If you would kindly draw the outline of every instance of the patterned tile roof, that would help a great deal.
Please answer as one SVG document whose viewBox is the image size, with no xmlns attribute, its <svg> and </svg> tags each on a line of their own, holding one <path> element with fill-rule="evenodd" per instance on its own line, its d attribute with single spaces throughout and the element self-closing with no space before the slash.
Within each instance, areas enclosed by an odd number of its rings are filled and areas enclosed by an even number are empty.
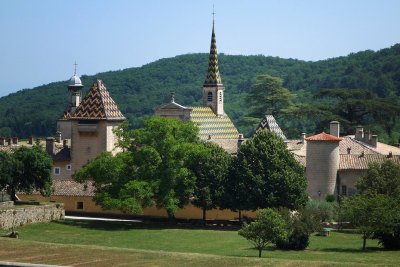
<svg viewBox="0 0 400 267">
<path fill-rule="evenodd" d="M 229 117 L 225 114 L 221 117 L 217 116 L 212 110 L 211 107 L 192 107 L 191 117 L 191 121 L 197 123 L 200 131 L 199 136 L 201 140 L 207 140 L 210 135 L 212 139 L 237 139 L 239 134 Z"/>
<path fill-rule="evenodd" d="M 369 162 L 370 163 L 374 162 L 378 163 L 382 163 L 386 160 L 391 160 L 400 165 L 400 155 L 395 155 L 391 156 L 378 154 L 366 154 L 362 155 L 348 154 L 344 154 L 340 156 L 339 170 L 363 170 L 368 169 Z"/>
<path fill-rule="evenodd" d="M 256 129 L 256 132 L 258 132 L 261 130 L 268 130 L 275 133 L 280 137 L 285 140 L 286 140 L 286 137 L 281 129 L 273 116 L 274 115 L 265 115 L 265 116 L 261 121 Z"/>
<path fill-rule="evenodd" d="M 207 76 L 204 82 L 204 87 L 210 86 L 214 86 L 220 84 L 222 84 L 222 81 L 220 75 L 218 64 L 217 52 L 216 39 L 214 29 L 214 24 L 213 22 L 212 34 L 210 51 L 209 56 L 209 64 L 208 69 Z"/>
<path fill-rule="evenodd" d="M 307 141 L 340 141 L 343 139 L 326 133 L 324 132 L 321 133 L 304 139 Z"/>
<path fill-rule="evenodd" d="M 87 94 L 80 104 L 76 109 L 74 113 L 71 117 L 73 119 L 89 119 L 112 120 L 125 120 L 125 118 L 110 95 L 107 89 L 101 80 L 97 80 L 92 86 Z"/>
</svg>

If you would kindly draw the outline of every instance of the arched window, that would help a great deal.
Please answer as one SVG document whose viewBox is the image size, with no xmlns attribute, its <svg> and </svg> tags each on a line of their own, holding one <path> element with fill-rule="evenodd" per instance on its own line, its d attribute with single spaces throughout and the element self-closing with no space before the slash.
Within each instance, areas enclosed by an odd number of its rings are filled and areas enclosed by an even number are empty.
<svg viewBox="0 0 400 267">
<path fill-rule="evenodd" d="M 208 92 L 207 96 L 207 100 L 208 102 L 212 102 L 213 98 L 213 96 L 212 92 Z"/>
</svg>

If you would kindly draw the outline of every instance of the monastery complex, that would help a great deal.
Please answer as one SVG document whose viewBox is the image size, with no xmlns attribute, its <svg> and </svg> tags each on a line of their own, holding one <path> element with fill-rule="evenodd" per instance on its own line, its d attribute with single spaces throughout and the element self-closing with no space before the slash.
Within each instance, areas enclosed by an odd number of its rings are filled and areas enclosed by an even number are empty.
<svg viewBox="0 0 400 267">
<path fill-rule="evenodd" d="M 86 96 L 81 100 L 82 83 L 76 72 L 68 82 L 70 102 L 64 112 L 57 121 L 57 132 L 54 137 L 47 137 L 45 145 L 47 153 L 52 156 L 54 164 L 52 173 L 54 189 L 51 201 L 63 202 L 67 212 L 91 213 L 119 213 L 115 211 L 104 211 L 93 202 L 94 190 L 90 182 L 87 187 L 74 181 L 72 174 L 105 150 L 115 154 L 120 151 L 116 145 L 117 138 L 112 130 L 126 119 L 109 93 L 104 83 L 100 79 L 93 83 Z M 351 195 L 356 192 L 355 181 L 368 167 L 371 162 L 382 162 L 388 159 L 400 164 L 400 148 L 384 144 L 378 141 L 378 137 L 360 127 L 351 136 L 340 136 L 340 123 L 333 120 L 330 124 L 330 133 L 322 133 L 308 137 L 304 135 L 297 140 L 288 140 L 272 115 L 266 115 L 260 122 L 255 132 L 266 130 L 274 132 L 283 139 L 297 161 L 304 167 L 308 183 L 308 195 L 314 199 L 324 199 L 328 195 Z M 194 122 L 199 126 L 201 140 L 218 144 L 234 156 L 241 143 L 245 141 L 224 110 L 224 87 L 219 70 L 216 37 L 213 24 L 208 69 L 202 90 L 203 96 L 203 106 L 187 107 L 179 104 L 172 93 L 170 101 L 155 109 L 155 116 L 165 117 Z M 202 210 L 189 205 L 176 213 L 176 218 L 202 218 Z M 234 219 L 238 214 L 225 210 L 212 210 L 207 213 L 209 219 Z M 0 138 L 0 148 L 5 149 L 20 145 L 31 146 L 35 141 L 31 139 L 26 143 L 19 142 L 18 139 L 8 139 Z M 167 212 L 154 207 L 145 209 L 144 215 L 167 217 Z M 19 198 L 25 200 L 48 200 L 38 194 L 29 195 L 19 194 Z"/>
</svg>

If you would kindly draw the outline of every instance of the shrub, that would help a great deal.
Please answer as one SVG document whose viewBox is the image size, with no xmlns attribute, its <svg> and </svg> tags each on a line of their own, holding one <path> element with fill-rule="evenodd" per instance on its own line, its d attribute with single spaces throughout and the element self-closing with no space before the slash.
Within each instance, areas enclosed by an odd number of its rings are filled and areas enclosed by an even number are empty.
<svg viewBox="0 0 400 267">
<path fill-rule="evenodd" d="M 309 238 L 312 233 L 320 229 L 320 225 L 318 219 L 311 213 L 306 209 L 296 213 L 293 213 L 286 209 L 279 210 L 287 223 L 287 230 L 288 234 L 286 237 L 279 240 L 276 243 L 277 248 L 287 250 L 303 250 L 308 247 L 309 243 Z"/>
<path fill-rule="evenodd" d="M 327 203 L 328 202 L 333 203 L 336 201 L 336 197 L 333 195 L 327 195 L 325 199 Z"/>
<path fill-rule="evenodd" d="M 306 210 L 312 214 L 317 219 L 321 222 L 328 222 L 332 221 L 337 220 L 337 212 L 338 208 L 337 203 L 333 202 L 329 202 L 321 200 L 309 200 L 306 206 Z"/>
</svg>

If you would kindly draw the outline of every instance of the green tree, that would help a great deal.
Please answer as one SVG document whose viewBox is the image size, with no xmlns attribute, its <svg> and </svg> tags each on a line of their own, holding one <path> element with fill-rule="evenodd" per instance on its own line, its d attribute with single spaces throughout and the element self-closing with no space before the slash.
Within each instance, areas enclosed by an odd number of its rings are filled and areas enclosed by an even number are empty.
<svg viewBox="0 0 400 267">
<path fill-rule="evenodd" d="M 220 204 L 224 189 L 223 185 L 231 160 L 231 156 L 226 151 L 216 144 L 209 142 L 203 142 L 198 144 L 198 146 L 193 152 L 188 159 L 187 166 L 193 173 L 196 178 L 196 181 L 194 191 L 194 196 L 192 203 L 203 210 L 203 220 L 206 221 L 206 211 L 215 208 Z"/>
<path fill-rule="evenodd" d="M 15 201 L 17 192 L 24 192 L 29 194 L 36 190 L 45 196 L 50 196 L 51 192 L 52 178 L 51 180 L 52 160 L 49 155 L 45 152 L 41 146 L 35 145 L 31 148 L 23 147 L 18 148 L 8 154 L 5 152 L 0 152 L 0 161 L 1 159 L 0 168 L 1 172 L 0 181 L 0 188 L 5 188 L 10 195 L 12 200 Z"/>
<path fill-rule="evenodd" d="M 138 154 L 136 165 L 141 166 L 145 171 L 140 173 L 146 177 L 145 179 L 150 180 L 154 188 L 154 196 L 158 207 L 166 209 L 169 218 L 172 220 L 176 211 L 188 204 L 190 198 L 193 194 L 195 186 L 195 176 L 185 164 L 193 149 L 194 145 L 199 141 L 198 136 L 198 129 L 193 122 L 184 122 L 179 120 L 159 117 L 154 117 L 145 122 L 145 127 L 133 131 L 129 134 L 132 138 L 132 144 L 129 149 L 134 155 Z"/>
<path fill-rule="evenodd" d="M 260 208 L 273 207 L 286 207 L 292 209 L 296 209 L 305 205 L 307 201 L 307 196 L 306 191 L 307 183 L 302 166 L 295 160 L 293 156 L 287 149 L 286 145 L 281 138 L 274 133 L 269 131 L 261 131 L 241 145 L 238 150 L 237 156 L 233 161 L 229 178 L 226 182 L 226 199 L 225 206 L 233 210 L 249 209 L 256 210 Z M 243 200 L 243 204 L 239 202 Z"/>
<path fill-rule="evenodd" d="M 278 116 L 282 114 L 282 110 L 287 108 L 291 105 L 291 101 L 293 97 L 289 90 L 283 87 L 283 80 L 279 78 L 268 75 L 260 75 L 256 77 L 256 81 L 254 85 L 250 88 L 246 97 L 246 101 L 249 107 L 251 107 L 251 116 L 254 117 L 260 118 L 266 114 L 271 114 L 275 116 Z"/>
<path fill-rule="evenodd" d="M 286 224 L 284 220 L 280 214 L 272 209 L 262 209 L 257 212 L 257 215 L 255 221 L 248 224 L 244 224 L 241 230 L 237 233 L 242 236 L 252 243 L 259 253 L 259 257 L 261 257 L 262 251 L 267 245 L 271 243 L 275 243 L 282 239 L 287 235 L 286 228 Z"/>
<path fill-rule="evenodd" d="M 143 208 L 147 207 L 153 204 L 153 189 L 150 182 L 142 179 L 138 171 L 138 167 L 134 164 L 133 155 L 129 152 L 123 152 L 114 156 L 109 152 L 104 152 L 97 157 L 74 174 L 74 178 L 79 182 L 84 183 L 92 182 L 96 189 L 94 199 L 94 201 L 104 209 L 117 209 L 125 213 L 139 214 L 143 213 Z"/>
<path fill-rule="evenodd" d="M 376 163 L 371 163 L 368 169 L 358 180 L 356 186 L 358 190 L 361 194 L 381 194 L 386 195 L 392 197 L 396 197 L 400 196 L 400 166 L 390 160 L 385 160 L 382 164 Z"/>
<path fill-rule="evenodd" d="M 371 197 L 363 195 L 359 195 L 343 199 L 341 204 L 340 211 L 340 216 L 341 220 L 347 220 L 351 222 L 353 226 L 357 227 L 362 235 L 363 243 L 363 250 L 367 249 L 366 248 L 366 240 L 373 237 L 376 230 L 380 228 L 383 224 L 382 217 L 385 211 L 384 207 L 388 199 L 384 196 L 380 195 Z"/>
</svg>

